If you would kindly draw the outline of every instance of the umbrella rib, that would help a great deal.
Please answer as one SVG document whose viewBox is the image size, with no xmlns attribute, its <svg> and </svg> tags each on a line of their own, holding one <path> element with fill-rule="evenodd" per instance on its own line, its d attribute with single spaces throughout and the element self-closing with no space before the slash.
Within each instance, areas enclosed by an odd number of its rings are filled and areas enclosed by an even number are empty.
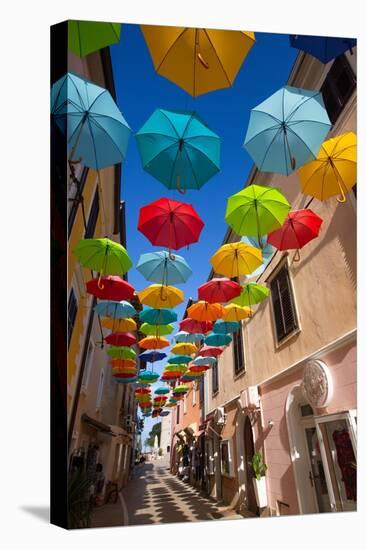
<svg viewBox="0 0 366 550">
<path fill-rule="evenodd" d="M 288 130 L 292 133 L 303 143 L 305 147 L 311 154 L 314 161 L 316 158 L 316 157 L 304 140 L 294 131 L 293 131 L 291 127 L 288 127 Z"/>
<path fill-rule="evenodd" d="M 277 132 L 274 138 L 275 139 L 277 136 L 279 131 L 281 131 L 281 126 L 278 126 L 278 129 L 276 124 L 272 126 L 262 130 L 256 134 L 249 140 L 244 143 L 245 146 L 249 145 L 254 139 L 256 139 L 263 134 L 267 132 L 276 130 L 277 129 Z M 273 141 L 273 140 L 272 140 L 271 145 Z"/>
<path fill-rule="evenodd" d="M 190 158 L 186 149 L 185 147 L 184 150 L 184 151 L 189 163 L 190 164 L 193 176 L 196 183 L 196 188 L 199 189 L 200 189 L 200 186 L 195 173 L 192 162 Z"/>
<path fill-rule="evenodd" d="M 88 118 L 88 123 L 92 123 L 96 126 L 102 131 L 103 131 L 110 140 L 113 143 L 123 159 L 124 161 L 125 157 L 117 143 L 112 137 L 94 117 L 90 118 Z M 92 133 L 93 141 L 94 143 L 95 139 L 93 133 L 91 132 Z"/>
<path fill-rule="evenodd" d="M 217 52 L 215 47 L 212 42 L 206 29 L 204 31 L 207 37 L 208 41 L 209 41 L 214 52 L 218 60 L 223 72 L 224 73 L 226 78 L 229 83 L 230 86 L 232 86 L 233 82 L 232 82 L 227 74 L 227 73 Z"/>
<path fill-rule="evenodd" d="M 187 148 L 195 149 L 193 150 L 197 151 L 210 162 L 215 165 L 219 170 L 221 168 L 204 152 L 198 147 L 196 147 L 192 144 L 187 142 L 189 140 L 186 140 L 185 150 Z M 212 138 L 217 139 L 212 136 L 211 136 Z M 198 137 L 200 136 L 195 136 Z"/>
<path fill-rule="evenodd" d="M 173 130 L 179 140 L 180 136 L 179 133 L 178 133 L 176 128 L 170 119 L 166 114 L 164 110 L 162 109 L 160 109 L 160 113 L 166 118 L 173 129 Z"/>
<path fill-rule="evenodd" d="M 269 112 L 258 109 L 256 107 L 252 109 L 252 113 L 253 112 L 264 114 L 269 117 L 273 119 L 277 124 L 281 124 L 282 121 Z"/>
<path fill-rule="evenodd" d="M 286 123 L 291 120 L 291 119 L 298 110 L 309 101 L 313 99 L 314 100 L 317 95 L 321 95 L 319 91 L 315 91 L 314 94 L 309 97 L 305 98 L 304 100 L 300 101 L 299 105 L 292 110 L 285 120 Z"/>
<path fill-rule="evenodd" d="M 166 58 L 169 54 L 171 50 L 174 46 L 176 43 L 188 29 L 186 26 L 183 30 L 176 38 L 169 47 L 166 52 L 164 56 L 157 67 L 156 68 L 157 73 L 164 62 Z"/>
</svg>

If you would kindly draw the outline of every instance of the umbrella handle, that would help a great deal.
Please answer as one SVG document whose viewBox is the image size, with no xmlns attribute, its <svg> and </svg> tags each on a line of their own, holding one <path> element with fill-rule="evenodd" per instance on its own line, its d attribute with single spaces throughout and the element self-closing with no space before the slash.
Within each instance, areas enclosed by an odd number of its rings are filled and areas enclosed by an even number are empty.
<svg viewBox="0 0 366 550">
<path fill-rule="evenodd" d="M 170 248 L 169 250 L 169 258 L 174 261 L 175 259 L 174 253 L 173 255 Z"/>
<path fill-rule="evenodd" d="M 299 249 L 296 249 L 296 252 L 293 258 L 293 261 L 296 262 L 300 261 L 300 253 Z"/>
<path fill-rule="evenodd" d="M 167 300 L 167 296 L 165 295 L 164 297 L 163 289 L 163 285 L 161 285 L 160 296 L 160 297 L 162 301 L 166 301 Z"/>
<path fill-rule="evenodd" d="M 197 57 L 201 64 L 205 69 L 209 69 L 209 65 L 208 63 L 203 57 L 199 51 L 197 54 Z"/>
<path fill-rule="evenodd" d="M 104 289 L 104 285 L 101 281 L 102 275 L 101 273 L 100 276 L 99 276 L 97 285 L 100 290 L 103 290 Z"/>
<path fill-rule="evenodd" d="M 338 185 L 340 190 L 341 196 L 341 198 L 337 197 L 337 202 L 342 203 L 348 202 L 343 189 L 339 181 L 338 180 Z"/>
<path fill-rule="evenodd" d="M 180 180 L 180 174 L 177 174 L 177 189 L 179 193 L 184 195 L 184 193 L 185 195 L 187 190 L 186 189 L 182 189 L 181 187 Z"/>
</svg>

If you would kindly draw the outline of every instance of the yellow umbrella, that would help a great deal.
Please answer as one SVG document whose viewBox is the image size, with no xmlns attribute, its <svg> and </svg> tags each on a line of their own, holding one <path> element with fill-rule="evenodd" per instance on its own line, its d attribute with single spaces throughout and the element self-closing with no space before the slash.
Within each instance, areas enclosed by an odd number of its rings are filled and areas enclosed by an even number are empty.
<svg viewBox="0 0 366 550">
<path fill-rule="evenodd" d="M 104 318 L 106 319 L 102 319 L 102 326 L 115 332 L 128 332 L 137 330 L 136 322 L 132 318 L 122 319 Z"/>
<path fill-rule="evenodd" d="M 254 247 L 241 242 L 226 243 L 220 247 L 211 258 L 210 261 L 216 273 L 224 275 L 230 278 L 237 277 L 245 274 L 249 274 L 256 270 L 263 262 L 262 251 Z"/>
<path fill-rule="evenodd" d="M 223 319 L 226 321 L 238 321 L 252 316 L 252 311 L 249 307 L 245 306 L 239 306 L 235 304 L 229 304 L 226 306 L 224 306 L 224 312 Z"/>
<path fill-rule="evenodd" d="M 183 291 L 173 286 L 166 286 L 159 284 L 152 284 L 141 291 L 137 293 L 140 302 L 151 307 L 156 309 L 163 308 L 173 308 L 184 301 L 184 295 Z"/>
<path fill-rule="evenodd" d="M 298 171 L 301 183 L 302 192 L 323 201 L 333 196 L 340 195 L 341 198 L 336 197 L 338 202 L 346 202 L 346 198 L 345 194 L 356 184 L 357 176 L 357 138 L 354 132 L 349 132 L 323 142 L 316 159 L 301 167 Z"/>
<path fill-rule="evenodd" d="M 170 344 L 168 340 L 162 337 L 149 336 L 144 338 L 138 342 L 139 347 L 146 349 L 153 349 L 151 350 L 161 349 L 166 347 Z"/>
<path fill-rule="evenodd" d="M 245 31 L 220 30 L 168 26 L 140 25 L 150 52 L 155 69 L 158 73 L 173 82 L 193 96 L 197 96 L 215 90 L 232 86 L 238 72 L 244 60 L 255 41 L 255 36 L 253 32 Z"/>
<path fill-rule="evenodd" d="M 198 349 L 194 344 L 190 343 L 178 343 L 171 349 L 171 353 L 178 355 L 191 355 L 195 353 L 197 353 Z"/>
<path fill-rule="evenodd" d="M 114 366 L 116 367 L 112 367 L 112 373 L 113 375 L 124 374 L 130 374 L 135 375 L 137 372 L 137 368 L 135 367 L 124 367 Z"/>
<path fill-rule="evenodd" d="M 195 303 L 187 309 L 188 316 L 193 319 L 199 321 L 214 321 L 222 317 L 223 313 L 223 306 L 218 303 L 210 303 L 201 300 Z"/>
</svg>

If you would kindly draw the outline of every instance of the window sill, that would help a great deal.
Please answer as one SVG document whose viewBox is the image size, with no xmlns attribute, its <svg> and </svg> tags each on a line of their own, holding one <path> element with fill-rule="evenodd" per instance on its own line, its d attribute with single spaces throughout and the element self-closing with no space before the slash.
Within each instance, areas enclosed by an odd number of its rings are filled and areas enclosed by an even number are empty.
<svg viewBox="0 0 366 550">
<path fill-rule="evenodd" d="M 235 381 L 243 377 L 246 373 L 246 369 L 244 367 L 244 369 L 236 373 L 234 372 L 233 380 Z"/>
<path fill-rule="evenodd" d="M 217 397 L 218 393 L 219 395 L 219 390 L 218 390 L 214 392 L 213 392 L 211 396 L 213 398 Z"/>
<path fill-rule="evenodd" d="M 288 335 L 280 342 L 275 341 L 275 349 L 277 350 L 279 349 L 286 344 L 293 338 L 299 334 L 301 333 L 301 328 L 298 328 Z"/>
</svg>

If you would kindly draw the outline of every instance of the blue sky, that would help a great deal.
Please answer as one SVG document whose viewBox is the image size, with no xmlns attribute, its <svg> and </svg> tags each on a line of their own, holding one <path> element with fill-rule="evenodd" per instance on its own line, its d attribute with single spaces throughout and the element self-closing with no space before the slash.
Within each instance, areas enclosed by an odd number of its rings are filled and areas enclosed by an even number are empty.
<svg viewBox="0 0 366 550">
<path fill-rule="evenodd" d="M 121 198 L 126 201 L 127 249 L 135 266 L 141 253 L 162 249 L 154 246 L 137 230 L 139 208 L 163 196 L 191 203 L 205 222 L 199 242 L 177 252 L 186 259 L 193 271 L 191 278 L 181 287 L 185 294 L 185 302 L 176 308 L 178 320 L 182 318 L 188 298 L 197 299 L 197 287 L 206 281 L 211 268 L 210 258 L 221 244 L 227 228 L 224 218 L 227 198 L 243 188 L 252 165 L 251 159 L 242 146 L 249 118 L 250 110 L 286 83 L 298 51 L 289 45 L 288 35 L 256 33 L 256 41 L 244 62 L 232 88 L 215 91 L 194 99 L 177 86 L 155 72 L 143 35 L 138 25 L 123 24 L 120 44 L 110 46 L 118 106 L 135 134 L 156 108 L 179 110 L 196 110 L 209 126 L 221 139 L 221 170 L 198 191 L 190 190 L 184 196 L 168 189 L 142 169 L 134 135 L 130 139 L 126 160 L 122 168 Z M 139 291 L 150 284 L 133 267 L 129 272 L 129 282 Z M 154 421 L 145 419 L 143 442 Z M 163 361 L 155 369 L 161 373 Z"/>
</svg>

